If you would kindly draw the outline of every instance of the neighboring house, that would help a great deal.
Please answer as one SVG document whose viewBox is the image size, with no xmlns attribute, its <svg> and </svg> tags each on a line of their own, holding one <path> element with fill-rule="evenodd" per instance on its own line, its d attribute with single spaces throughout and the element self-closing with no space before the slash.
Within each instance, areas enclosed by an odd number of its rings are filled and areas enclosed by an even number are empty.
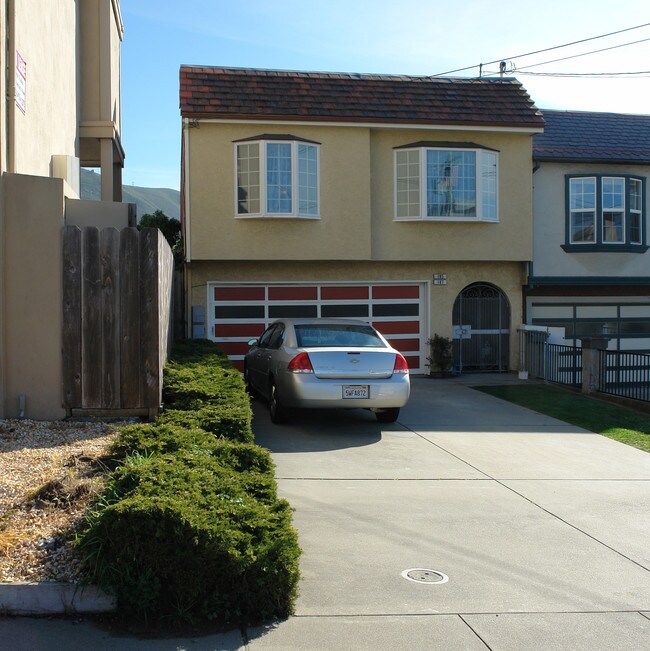
<svg viewBox="0 0 650 651">
<path fill-rule="evenodd" d="M 533 325 L 564 327 L 569 343 L 578 343 L 582 337 L 604 335 L 610 337 L 609 349 L 650 351 L 650 252 L 648 248 L 648 177 L 650 173 L 650 115 L 635 115 L 565 111 L 543 111 L 546 124 L 544 133 L 534 136 L 534 251 L 526 292 L 526 323 Z"/>
<path fill-rule="evenodd" d="M 124 157 L 121 142 L 120 51 L 123 29 L 119 0 L 6 0 L 0 9 L 0 66 L 3 72 L 0 78 L 0 324 L 0 417 L 56 418 L 66 414 L 62 406 L 61 328 L 63 316 L 61 230 L 65 224 L 126 227 L 130 209 L 121 200 L 121 173 Z M 79 166 L 101 167 L 103 202 L 79 202 Z"/>
<path fill-rule="evenodd" d="M 435 333 L 455 338 L 455 369 L 515 369 L 519 359 L 516 329 L 522 318 L 522 291 L 532 250 L 532 135 L 543 131 L 543 118 L 519 83 L 512 79 L 462 79 L 279 71 L 183 66 L 180 71 L 180 100 L 183 123 L 182 218 L 185 238 L 187 306 L 192 315 L 187 334 L 216 340 L 240 368 L 249 338 L 256 336 L 276 317 L 356 317 L 372 322 L 404 353 L 413 372 L 427 372 L 427 339 Z"/>
</svg>

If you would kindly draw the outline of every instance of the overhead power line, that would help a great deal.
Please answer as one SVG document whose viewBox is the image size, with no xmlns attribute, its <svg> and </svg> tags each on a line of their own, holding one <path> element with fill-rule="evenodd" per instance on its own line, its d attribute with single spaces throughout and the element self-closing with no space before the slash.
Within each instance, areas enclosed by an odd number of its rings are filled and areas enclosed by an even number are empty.
<svg viewBox="0 0 650 651">
<path fill-rule="evenodd" d="M 650 38 L 646 38 L 638 40 L 592 51 L 556 59 L 540 63 L 536 63 L 521 67 L 517 67 L 517 71 L 525 70 L 529 68 L 536 67 L 553 63 L 564 61 L 589 55 L 606 51 L 628 46 L 644 42 L 650 41 Z"/>
<path fill-rule="evenodd" d="M 576 41 L 543 49 L 513 56 L 503 57 L 494 60 L 444 72 L 434 74 L 430 77 L 436 77 L 477 68 L 482 68 L 482 66 L 489 65 L 505 60 L 520 58 L 563 48 L 582 43 L 591 41 L 650 26 L 650 23 L 646 23 L 624 29 Z"/>
<path fill-rule="evenodd" d="M 625 78 L 645 78 L 650 77 L 650 70 L 646 71 L 622 72 L 585 73 L 579 73 L 527 72 L 525 71 L 520 73 L 517 69 L 517 74 L 533 76 L 559 77 L 574 78 L 578 78 L 582 77 L 587 78 L 614 78 L 618 77 Z M 491 71 L 485 74 L 488 76 L 499 75 L 501 71 Z"/>
</svg>

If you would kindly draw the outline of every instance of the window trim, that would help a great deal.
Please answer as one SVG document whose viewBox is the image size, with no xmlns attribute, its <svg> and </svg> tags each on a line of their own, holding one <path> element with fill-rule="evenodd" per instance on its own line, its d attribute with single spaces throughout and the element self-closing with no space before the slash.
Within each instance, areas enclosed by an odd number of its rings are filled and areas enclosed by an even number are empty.
<svg viewBox="0 0 650 651">
<path fill-rule="evenodd" d="M 499 223 L 500 219 L 499 198 L 499 151 L 494 149 L 473 143 L 447 142 L 418 142 L 413 144 L 395 147 L 393 154 L 393 220 L 397 222 L 427 221 L 440 222 L 472 223 L 476 222 L 491 223 Z M 476 216 L 469 217 L 459 216 L 427 216 L 427 151 L 453 151 L 471 152 L 475 154 Z M 398 187 L 397 160 L 399 152 L 418 151 L 419 179 L 419 216 L 398 216 Z M 488 190 L 482 179 L 482 169 L 485 163 L 484 158 L 489 155 L 493 155 L 495 159 L 496 174 L 495 183 L 495 191 L 496 217 L 484 217 L 484 193 Z"/>
<path fill-rule="evenodd" d="M 285 219 L 320 220 L 321 193 L 320 174 L 320 143 L 290 135 L 284 135 L 265 134 L 263 135 L 234 141 L 234 219 Z M 287 144 L 291 146 L 291 199 L 292 211 L 280 213 L 268 212 L 267 193 L 268 188 L 267 169 L 267 148 L 269 144 Z M 238 154 L 239 146 L 254 144 L 259 144 L 260 211 L 255 213 L 239 213 Z M 316 194 L 317 210 L 315 214 L 300 212 L 299 203 L 299 148 L 302 144 L 314 147 L 316 154 Z"/>
<path fill-rule="evenodd" d="M 647 233 L 646 196 L 646 177 L 632 174 L 594 173 L 587 174 L 565 174 L 565 243 L 560 246 L 565 252 L 625 252 L 642 253 L 649 249 L 646 243 Z M 585 242 L 575 242 L 572 238 L 571 179 L 595 179 L 595 222 L 594 227 L 595 241 Z M 624 179 L 623 241 L 605 241 L 604 236 L 605 226 L 603 204 L 603 179 Z M 631 181 L 638 181 L 641 185 L 641 211 L 633 211 L 640 216 L 640 242 L 631 242 L 631 231 L 632 223 L 630 218 L 631 210 L 630 205 Z"/>
</svg>

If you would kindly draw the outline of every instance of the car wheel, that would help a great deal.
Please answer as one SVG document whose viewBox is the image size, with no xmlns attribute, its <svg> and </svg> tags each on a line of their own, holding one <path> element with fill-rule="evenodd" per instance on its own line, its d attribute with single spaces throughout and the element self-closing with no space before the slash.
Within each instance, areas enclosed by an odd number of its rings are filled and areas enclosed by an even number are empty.
<svg viewBox="0 0 650 651">
<path fill-rule="evenodd" d="M 391 408 L 381 411 L 375 412 L 376 417 L 379 422 L 384 423 L 392 423 L 396 421 L 398 417 L 400 412 L 400 408 Z"/>
<path fill-rule="evenodd" d="M 281 404 L 276 385 L 272 379 L 270 387 L 269 406 L 271 421 L 275 424 L 280 424 L 286 422 L 287 418 L 286 410 Z"/>
</svg>

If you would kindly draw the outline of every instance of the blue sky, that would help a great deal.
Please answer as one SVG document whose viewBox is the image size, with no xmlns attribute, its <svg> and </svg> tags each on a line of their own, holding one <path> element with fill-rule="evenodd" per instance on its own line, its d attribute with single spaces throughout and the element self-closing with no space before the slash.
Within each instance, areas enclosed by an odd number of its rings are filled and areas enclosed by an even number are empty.
<svg viewBox="0 0 650 651">
<path fill-rule="evenodd" d="M 233 2 L 223 0 L 121 0 L 125 30 L 122 52 L 123 143 L 126 151 L 124 183 L 142 186 L 180 188 L 180 122 L 177 80 L 181 64 L 343 72 L 431 75 L 505 58 L 538 107 L 650 114 L 650 75 L 626 77 L 558 78 L 524 73 L 593 73 L 650 71 L 650 26 L 524 58 L 519 55 L 648 23 L 650 16 L 647 0 L 547 0 L 543 3 L 507 0 L 493 3 L 479 0 L 444 2 L 433 0 L 290 0 Z M 615 49 L 530 68 L 526 67 L 604 48 Z M 456 73 L 456 76 L 478 76 L 478 67 Z M 486 66 L 487 71 L 496 71 L 497 64 Z M 640 40 L 644 42 L 614 47 Z"/>
</svg>

